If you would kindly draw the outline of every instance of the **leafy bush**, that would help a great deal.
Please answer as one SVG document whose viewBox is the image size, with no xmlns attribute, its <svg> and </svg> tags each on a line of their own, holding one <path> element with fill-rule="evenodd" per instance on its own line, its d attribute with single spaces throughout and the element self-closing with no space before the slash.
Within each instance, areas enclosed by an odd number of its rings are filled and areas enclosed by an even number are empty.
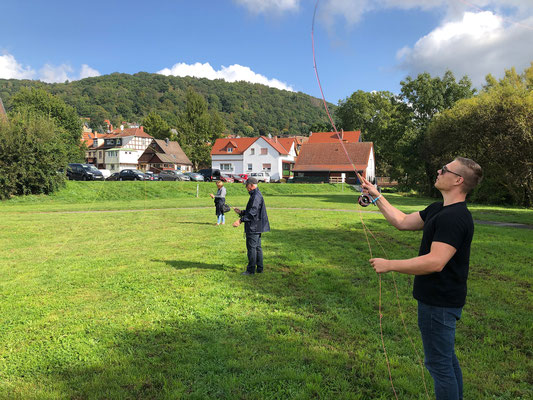
<svg viewBox="0 0 533 400">
<path fill-rule="evenodd" d="M 28 112 L 24 114 L 19 113 L 12 116 L 9 121 L 0 121 L 0 199 L 6 199 L 16 195 L 37 194 L 49 194 L 63 185 L 65 178 L 64 173 L 58 172 L 67 165 L 67 150 L 62 137 L 63 131 L 46 117 Z"/>
</svg>

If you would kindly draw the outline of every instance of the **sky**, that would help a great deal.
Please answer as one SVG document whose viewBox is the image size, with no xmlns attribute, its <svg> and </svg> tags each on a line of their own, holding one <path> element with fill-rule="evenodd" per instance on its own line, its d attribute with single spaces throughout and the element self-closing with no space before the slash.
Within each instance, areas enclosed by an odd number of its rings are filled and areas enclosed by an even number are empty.
<svg viewBox="0 0 533 400">
<path fill-rule="evenodd" d="M 319 0 L 314 21 L 315 0 L 114 0 L 83 2 L 68 0 L 0 0 L 0 79 L 30 79 L 52 82 L 70 81 L 117 72 L 133 74 L 141 71 L 167 75 L 204 77 L 210 79 L 223 79 L 230 82 L 242 80 L 321 97 L 313 62 L 312 31 L 314 35 L 316 65 L 326 100 L 336 104 L 358 90 L 399 92 L 405 77 L 428 71 L 432 76 L 442 76 L 448 68 L 458 79 L 467 74 L 476 87 L 480 87 L 489 73 L 500 79 L 512 66 L 520 73 L 533 62 L 533 0 Z"/>
</svg>

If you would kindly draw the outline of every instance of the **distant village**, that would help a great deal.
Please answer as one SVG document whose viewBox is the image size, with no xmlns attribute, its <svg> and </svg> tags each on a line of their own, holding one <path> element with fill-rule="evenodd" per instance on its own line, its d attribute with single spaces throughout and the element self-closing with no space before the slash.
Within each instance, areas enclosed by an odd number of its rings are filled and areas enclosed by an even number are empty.
<svg viewBox="0 0 533 400">
<path fill-rule="evenodd" d="M 344 182 L 353 184 L 357 182 L 355 170 L 371 181 L 375 181 L 375 163 L 373 142 L 361 142 L 361 131 L 341 131 L 339 132 L 310 132 L 309 137 L 301 136 L 278 137 L 278 136 L 241 137 L 230 135 L 216 140 L 211 149 L 211 168 L 230 175 L 261 173 L 268 174 L 272 183 L 290 179 L 295 182 L 324 182 L 333 183 Z M 95 133 L 84 124 L 82 140 L 87 146 L 85 161 L 99 169 L 104 169 L 113 173 L 128 169 L 137 169 L 144 172 L 149 171 L 158 174 L 166 170 L 185 172 L 192 172 L 193 165 L 177 141 L 155 139 L 145 132 L 143 126 L 124 123 L 116 129 L 106 120 L 107 128 L 106 133 Z"/>
</svg>

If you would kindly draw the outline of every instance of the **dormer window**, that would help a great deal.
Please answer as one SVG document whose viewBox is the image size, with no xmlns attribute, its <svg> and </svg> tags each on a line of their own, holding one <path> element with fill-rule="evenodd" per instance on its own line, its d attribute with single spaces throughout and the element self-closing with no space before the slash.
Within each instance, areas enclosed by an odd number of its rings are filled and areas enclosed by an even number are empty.
<svg viewBox="0 0 533 400">
<path fill-rule="evenodd" d="M 233 151 L 233 147 L 227 147 L 227 151 L 228 153 L 232 153 Z"/>
</svg>

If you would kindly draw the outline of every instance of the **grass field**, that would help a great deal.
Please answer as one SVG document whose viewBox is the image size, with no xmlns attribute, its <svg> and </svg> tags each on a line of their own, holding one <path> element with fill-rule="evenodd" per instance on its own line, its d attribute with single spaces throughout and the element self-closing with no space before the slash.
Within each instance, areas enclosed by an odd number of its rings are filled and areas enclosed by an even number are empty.
<svg viewBox="0 0 533 400">
<path fill-rule="evenodd" d="M 262 185 L 273 231 L 264 235 L 265 274 L 249 277 L 239 275 L 247 261 L 242 229 L 231 228 L 234 217 L 228 213 L 227 225 L 217 227 L 209 192 L 215 192 L 214 184 L 199 185 L 183 182 L 69 182 L 67 188 L 50 197 L 31 196 L 0 203 L 0 398 L 41 399 L 154 399 L 314 399 L 393 399 L 379 332 L 378 278 L 368 264 L 369 250 L 360 222 L 361 216 L 392 259 L 411 257 L 417 253 L 421 233 L 394 231 L 379 213 L 358 212 L 354 202 L 358 193 L 340 185 Z M 466 399 L 532 399 L 533 371 L 531 338 L 533 334 L 531 279 L 533 230 L 476 225 L 471 261 L 469 295 L 457 333 L 457 353 L 463 366 Z M 382 279 L 384 339 L 392 370 L 392 380 L 400 399 L 427 399 L 418 360 L 409 338 L 420 355 L 422 348 L 416 324 L 416 304 L 411 295 L 412 277 L 387 274 Z M 472 205 L 473 218 L 533 224 L 532 210 Z M 390 194 L 386 197 L 405 212 L 416 211 L 429 204 L 432 200 Z M 228 185 L 228 204 L 244 207 L 248 196 L 242 185 Z M 408 335 L 404 331 L 393 283 L 395 277 Z M 373 256 L 384 256 L 379 245 L 371 241 Z M 432 394 L 431 380 L 426 372 L 424 378 Z"/>
</svg>

